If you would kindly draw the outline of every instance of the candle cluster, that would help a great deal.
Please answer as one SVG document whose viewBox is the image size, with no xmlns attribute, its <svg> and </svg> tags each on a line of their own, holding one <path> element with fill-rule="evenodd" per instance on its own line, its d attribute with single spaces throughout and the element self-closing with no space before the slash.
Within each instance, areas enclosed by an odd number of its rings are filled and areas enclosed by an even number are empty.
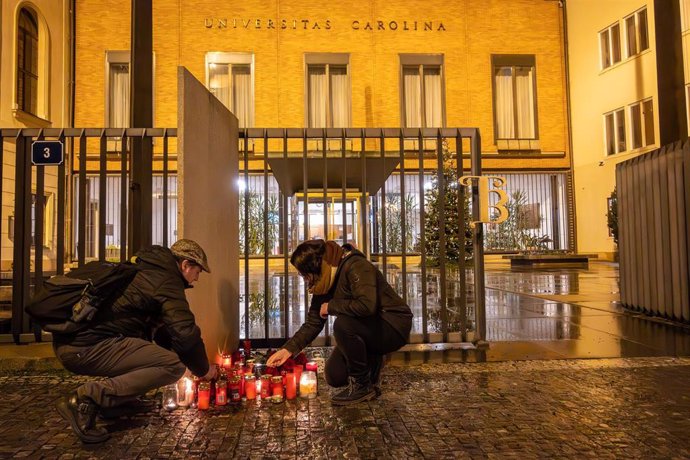
<svg viewBox="0 0 690 460">
<path fill-rule="evenodd" d="M 286 400 L 293 400 L 299 396 L 305 398 L 315 398 L 318 390 L 318 365 L 314 362 L 306 362 L 306 358 L 303 354 L 278 368 L 269 368 L 262 364 L 257 364 L 252 357 L 250 340 L 245 340 L 243 350 L 233 355 L 224 354 L 220 356 L 218 377 L 212 381 L 202 381 L 196 377 L 192 378 L 184 377 L 178 382 L 165 388 L 163 394 L 163 406 L 170 411 L 180 407 L 189 407 L 207 410 L 213 405 L 219 406 L 257 400 L 270 401 L 278 404 Z"/>
</svg>

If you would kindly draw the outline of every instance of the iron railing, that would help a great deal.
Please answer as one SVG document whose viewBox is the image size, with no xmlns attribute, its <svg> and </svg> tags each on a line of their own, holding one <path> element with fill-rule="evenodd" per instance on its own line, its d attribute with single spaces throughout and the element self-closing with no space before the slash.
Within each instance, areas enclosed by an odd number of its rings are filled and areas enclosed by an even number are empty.
<svg viewBox="0 0 690 460">
<path fill-rule="evenodd" d="M 40 329 L 31 324 L 23 309 L 32 293 L 48 276 L 64 273 L 66 269 L 81 265 L 90 260 L 124 260 L 128 259 L 127 233 L 131 225 L 127 216 L 128 193 L 131 187 L 129 173 L 131 158 L 129 145 L 132 138 L 151 138 L 156 141 L 154 165 L 163 178 L 163 195 L 167 197 L 168 176 L 175 172 L 170 169 L 169 139 L 176 137 L 176 129 L 151 128 L 141 129 L 66 128 L 62 129 L 0 129 L 0 167 L 11 171 L 2 171 L 3 179 L 0 188 L 0 201 L 3 243 L 0 250 L 1 295 L 1 334 L 10 334 L 15 343 L 43 339 Z M 31 162 L 31 144 L 37 140 L 58 140 L 64 144 L 65 162 L 57 166 L 34 166 Z M 108 194 L 107 177 L 119 179 L 119 203 L 110 215 L 116 222 L 107 222 Z M 119 243 L 114 251 L 106 246 L 109 233 L 113 234 L 116 224 Z M 88 180 L 94 176 L 98 179 L 97 198 L 89 193 Z M 163 229 L 168 227 L 168 199 L 163 199 Z M 167 232 L 163 231 L 161 244 L 169 245 Z M 6 258 L 7 250 L 12 246 L 12 259 Z M 10 178 L 14 178 L 14 188 L 9 190 Z M 136 184 L 143 189 L 150 188 L 150 184 Z M 152 216 L 137 216 L 138 219 L 152 219 Z M 91 242 L 94 247 L 87 251 L 87 242 Z M 115 207 L 111 200 L 110 207 Z"/>
</svg>

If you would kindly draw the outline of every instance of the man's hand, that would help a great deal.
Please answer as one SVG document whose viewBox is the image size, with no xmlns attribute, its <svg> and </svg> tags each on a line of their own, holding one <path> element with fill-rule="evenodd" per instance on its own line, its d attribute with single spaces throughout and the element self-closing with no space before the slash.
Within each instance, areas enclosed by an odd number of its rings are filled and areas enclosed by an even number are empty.
<svg viewBox="0 0 690 460">
<path fill-rule="evenodd" d="M 211 364 L 209 368 L 209 370 L 201 379 L 209 381 L 215 379 L 217 376 L 218 370 L 217 372 L 217 367 L 215 364 Z"/>
<path fill-rule="evenodd" d="M 327 303 L 322 303 L 320 310 L 320 314 L 321 318 L 327 318 L 328 314 L 328 303 L 326 302 Z"/>
<path fill-rule="evenodd" d="M 282 365 L 287 359 L 291 357 L 292 353 L 285 348 L 281 348 L 276 352 L 268 358 L 266 365 L 270 367 L 276 367 Z"/>
</svg>

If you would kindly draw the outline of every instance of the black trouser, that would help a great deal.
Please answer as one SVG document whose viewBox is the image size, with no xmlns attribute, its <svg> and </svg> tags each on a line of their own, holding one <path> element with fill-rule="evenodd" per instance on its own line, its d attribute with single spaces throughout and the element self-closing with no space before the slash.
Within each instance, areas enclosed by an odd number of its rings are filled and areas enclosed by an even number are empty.
<svg viewBox="0 0 690 460">
<path fill-rule="evenodd" d="M 80 375 L 103 376 L 108 378 L 83 384 L 76 390 L 79 397 L 89 397 L 101 407 L 113 407 L 126 402 L 153 389 L 173 383 L 181 378 L 186 369 L 175 352 L 167 350 L 151 342 L 139 338 L 115 337 L 90 346 L 79 347 L 65 344 L 54 346 L 56 355 L 66 369 Z"/>
<path fill-rule="evenodd" d="M 341 315 L 334 322 L 333 331 L 337 344 L 325 365 L 325 377 L 328 384 L 334 387 L 341 387 L 347 385 L 349 376 L 354 378 L 361 383 L 369 384 L 371 364 L 376 355 L 383 355 L 400 349 L 406 341 L 393 327 L 377 315 L 366 317 L 356 317 Z"/>
</svg>

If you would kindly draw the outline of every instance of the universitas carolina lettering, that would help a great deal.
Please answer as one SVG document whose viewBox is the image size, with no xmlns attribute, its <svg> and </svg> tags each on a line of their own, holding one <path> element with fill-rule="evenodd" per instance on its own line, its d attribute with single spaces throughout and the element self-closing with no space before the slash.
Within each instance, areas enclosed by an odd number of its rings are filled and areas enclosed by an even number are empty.
<svg viewBox="0 0 690 460">
<path fill-rule="evenodd" d="M 235 29 L 242 30 L 246 29 L 275 30 L 330 30 L 335 28 L 336 23 L 330 19 L 309 19 L 283 18 L 279 19 L 263 18 L 222 18 L 210 17 L 204 19 L 204 26 L 208 29 Z M 426 20 L 422 21 L 416 20 L 377 20 L 373 21 L 353 20 L 348 23 L 348 27 L 356 31 L 408 31 L 412 32 L 419 31 L 433 31 L 440 32 L 447 31 L 442 21 Z"/>
</svg>

